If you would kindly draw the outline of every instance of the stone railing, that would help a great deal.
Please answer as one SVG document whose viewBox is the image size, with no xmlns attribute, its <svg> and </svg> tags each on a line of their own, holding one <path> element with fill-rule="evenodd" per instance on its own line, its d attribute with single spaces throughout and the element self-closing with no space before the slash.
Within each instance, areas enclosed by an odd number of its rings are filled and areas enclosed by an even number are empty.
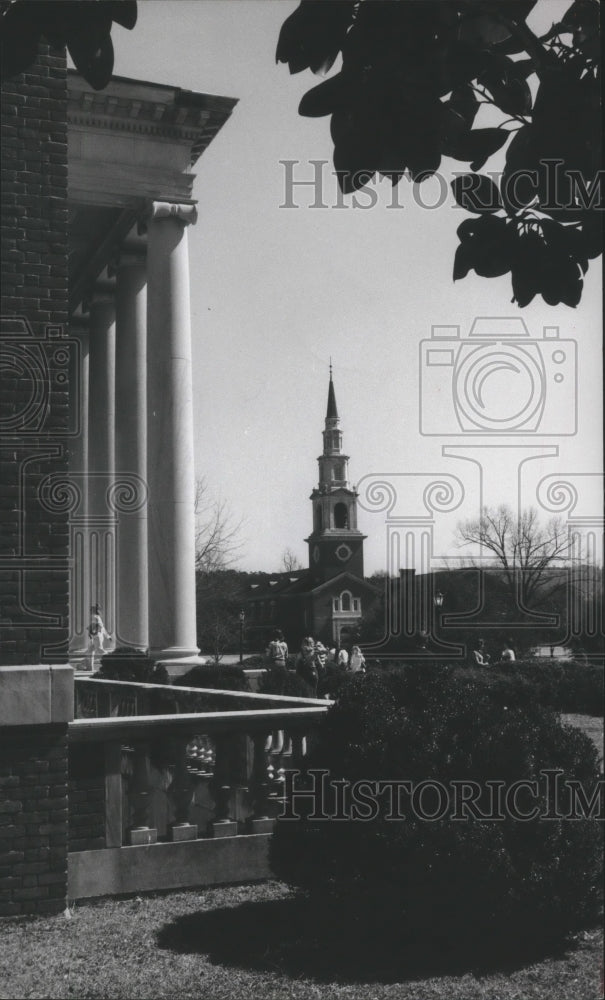
<svg viewBox="0 0 605 1000">
<path fill-rule="evenodd" d="M 310 699 L 83 679 L 76 681 L 76 718 L 69 727 L 70 799 L 70 891 L 73 898 L 110 893 L 262 877 L 268 874 L 265 843 L 261 868 L 257 860 L 247 866 L 240 859 L 251 856 L 250 835 L 269 834 L 282 807 L 285 770 L 300 766 L 331 703 Z M 203 846 L 219 839 L 233 840 L 232 847 L 239 845 L 237 858 L 211 877 L 201 875 Z M 190 853 L 178 853 L 173 874 L 167 873 L 167 852 L 138 857 L 128 853 L 132 848 L 184 848 L 188 844 Z M 177 704 L 176 711 L 145 715 L 150 703 L 160 695 L 166 697 L 165 709 Z M 209 705 L 217 701 L 221 710 L 186 711 L 186 701 L 201 698 Z M 127 859 L 115 861 L 116 849 L 125 848 Z"/>
</svg>

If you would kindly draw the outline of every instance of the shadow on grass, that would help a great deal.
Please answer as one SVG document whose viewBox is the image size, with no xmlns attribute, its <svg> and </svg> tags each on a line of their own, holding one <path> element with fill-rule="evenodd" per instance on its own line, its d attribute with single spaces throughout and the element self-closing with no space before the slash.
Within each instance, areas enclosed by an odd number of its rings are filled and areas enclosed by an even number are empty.
<svg viewBox="0 0 605 1000">
<path fill-rule="evenodd" d="M 446 975 L 507 973 L 550 957 L 563 957 L 566 946 L 526 941 L 479 940 L 476 932 L 470 933 L 465 941 L 458 935 L 421 934 L 412 929 L 397 936 L 377 927 L 375 914 L 368 913 L 366 921 L 350 925 L 345 932 L 334 913 L 315 909 L 303 898 L 291 897 L 286 899 L 247 903 L 234 907 L 200 912 L 179 917 L 159 930 L 157 940 L 160 948 L 183 954 L 203 954 L 214 964 L 264 972 L 279 972 L 294 978 L 310 978 L 326 982 L 374 982 L 389 983 Z"/>
</svg>

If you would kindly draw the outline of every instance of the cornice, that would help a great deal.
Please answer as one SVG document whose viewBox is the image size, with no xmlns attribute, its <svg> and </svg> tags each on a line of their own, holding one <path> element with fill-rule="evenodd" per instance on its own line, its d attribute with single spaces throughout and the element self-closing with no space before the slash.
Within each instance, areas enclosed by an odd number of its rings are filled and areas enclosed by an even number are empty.
<svg viewBox="0 0 605 1000">
<path fill-rule="evenodd" d="M 89 130 L 114 131 L 187 143 L 191 149 L 191 163 L 195 162 L 229 117 L 237 100 L 187 91 L 143 81 L 114 77 L 103 92 L 96 92 L 76 73 L 71 70 L 68 74 L 68 123 L 73 127 Z"/>
</svg>

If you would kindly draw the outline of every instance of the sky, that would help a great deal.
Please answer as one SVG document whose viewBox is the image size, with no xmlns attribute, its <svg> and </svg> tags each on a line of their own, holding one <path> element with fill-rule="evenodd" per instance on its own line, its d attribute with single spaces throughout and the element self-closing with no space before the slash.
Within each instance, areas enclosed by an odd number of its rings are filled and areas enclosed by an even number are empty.
<svg viewBox="0 0 605 1000">
<path fill-rule="evenodd" d="M 330 357 L 351 480 L 363 487 L 371 476 L 387 478 L 398 497 L 390 516 L 426 517 L 425 488 L 436 475 L 457 476 L 463 496 L 456 509 L 435 518 L 432 564 L 464 555 L 452 545 L 456 522 L 476 515 L 480 503 L 535 506 L 548 494 L 551 511 L 565 509 L 555 483 L 570 474 L 579 496 L 572 516 L 597 517 L 601 511 L 602 397 L 600 266 L 591 263 L 579 308 L 548 307 L 539 296 L 523 311 L 511 302 L 510 278 L 451 280 L 457 227 L 465 216 L 435 179 L 418 189 L 402 179 L 395 198 L 387 181 L 376 184 L 372 208 L 338 207 L 328 119 L 304 119 L 296 113 L 301 96 L 320 80 L 308 71 L 291 77 L 286 66 L 274 63 L 280 25 L 297 4 L 288 0 L 139 0 L 139 20 L 133 32 L 113 26 L 116 74 L 239 99 L 234 112 L 194 168 L 199 222 L 189 228 L 196 475 L 206 479 L 210 495 L 227 503 L 234 524 L 241 521 L 239 569 L 277 571 L 287 547 L 307 566 L 306 538 L 311 529 L 310 493 L 317 482 L 327 395 Z M 426 369 L 432 326 L 459 326 L 464 342 L 476 317 L 522 318 L 533 341 L 528 354 L 546 372 L 544 409 L 536 428 L 523 437 L 471 438 L 458 428 L 451 401 L 452 368 Z M 365 544 L 366 574 L 387 568 L 386 513 L 363 500 L 358 524 L 368 537 Z M 325 208 L 310 208 L 315 194 L 308 186 L 294 191 L 299 208 L 285 208 L 285 160 L 295 161 L 294 179 L 312 179 L 312 160 L 325 161 Z M 577 342 L 577 367 L 574 374 L 573 344 L 563 344 L 565 384 L 554 386 L 553 343 L 541 344 L 544 326 L 559 327 L 561 340 Z M 484 385 L 495 405 L 506 408 L 511 382 L 506 370 L 495 369 Z M 546 29 L 569 5 L 555 0 L 540 2 L 533 27 Z M 463 457 L 442 454 L 445 446 L 465 449 Z M 421 381 L 425 414 L 422 434 L 419 414 Z M 521 392 L 526 369 L 515 375 Z M 573 432 L 573 407 L 577 406 L 577 429 Z M 446 171 L 462 165 L 444 160 Z M 499 169 L 496 157 L 485 169 Z"/>
</svg>

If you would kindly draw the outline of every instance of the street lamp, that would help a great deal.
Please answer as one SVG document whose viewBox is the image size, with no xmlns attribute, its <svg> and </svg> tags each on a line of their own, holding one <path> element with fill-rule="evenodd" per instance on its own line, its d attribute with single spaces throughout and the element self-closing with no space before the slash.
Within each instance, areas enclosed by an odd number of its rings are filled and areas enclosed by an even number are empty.
<svg viewBox="0 0 605 1000">
<path fill-rule="evenodd" d="M 239 613 L 239 661 L 241 665 L 243 662 L 243 638 L 245 619 L 245 613 L 243 609 Z"/>
</svg>

